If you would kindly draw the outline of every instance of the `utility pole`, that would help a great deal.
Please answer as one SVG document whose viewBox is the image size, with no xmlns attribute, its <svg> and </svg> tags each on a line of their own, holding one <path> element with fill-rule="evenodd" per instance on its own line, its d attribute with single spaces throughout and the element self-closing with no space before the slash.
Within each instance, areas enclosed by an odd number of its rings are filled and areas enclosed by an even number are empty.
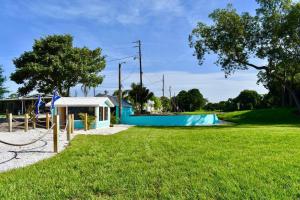
<svg viewBox="0 0 300 200">
<path fill-rule="evenodd" d="M 163 83 L 162 88 L 163 98 L 165 95 L 165 82 L 164 75 L 163 73 L 162 85 Z"/>
<path fill-rule="evenodd" d="M 133 43 L 137 43 L 137 46 L 134 47 L 138 47 L 139 60 L 140 72 L 140 83 L 141 87 L 143 86 L 143 82 L 142 77 L 143 73 L 142 68 L 142 60 L 141 45 L 141 40 L 139 40 Z"/>
<path fill-rule="evenodd" d="M 141 40 L 139 40 L 133 43 L 137 43 L 137 46 L 134 47 L 138 47 L 139 60 L 140 74 L 140 94 L 141 96 L 143 86 L 143 82 L 142 77 L 143 73 L 142 68 L 142 60 L 141 45 Z M 140 109 L 141 113 L 143 110 L 142 99 L 140 96 L 141 102 L 140 101 L 141 111 Z"/>
<path fill-rule="evenodd" d="M 124 62 L 120 63 L 119 64 L 119 74 L 118 78 L 119 92 L 118 98 L 119 104 L 119 111 L 118 109 L 119 113 L 119 123 L 121 123 L 122 111 L 122 91 L 121 76 L 121 68 L 122 64 L 126 63 Z"/>
<path fill-rule="evenodd" d="M 143 82 L 142 77 L 143 73 L 142 68 L 142 61 L 141 46 L 141 42 L 142 41 L 138 40 L 138 44 L 139 54 L 139 58 L 140 72 L 140 82 L 141 88 L 143 86 Z"/>
<path fill-rule="evenodd" d="M 96 90 L 94 86 L 93 90 L 94 94 L 94 98 L 96 95 Z"/>
<path fill-rule="evenodd" d="M 169 93 L 170 99 L 171 101 L 172 93 L 172 88 L 173 87 L 169 86 Z"/>
</svg>

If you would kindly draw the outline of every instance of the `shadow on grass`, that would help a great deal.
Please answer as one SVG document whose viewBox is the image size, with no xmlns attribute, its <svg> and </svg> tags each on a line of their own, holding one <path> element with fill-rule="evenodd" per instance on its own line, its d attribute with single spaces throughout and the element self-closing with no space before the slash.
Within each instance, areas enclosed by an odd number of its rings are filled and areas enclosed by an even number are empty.
<svg viewBox="0 0 300 200">
<path fill-rule="evenodd" d="M 300 125 L 300 115 L 297 113 L 295 109 L 289 108 L 279 108 L 275 109 L 263 109 L 257 110 L 239 111 L 226 113 L 218 115 L 219 118 L 223 120 L 235 123 L 238 125 L 261 125 L 292 126 L 296 126 Z"/>
</svg>

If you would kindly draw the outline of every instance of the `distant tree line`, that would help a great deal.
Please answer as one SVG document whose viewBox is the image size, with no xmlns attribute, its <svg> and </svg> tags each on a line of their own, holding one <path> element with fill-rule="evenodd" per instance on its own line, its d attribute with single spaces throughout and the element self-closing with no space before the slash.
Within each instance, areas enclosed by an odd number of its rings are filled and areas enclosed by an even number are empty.
<svg viewBox="0 0 300 200">
<path fill-rule="evenodd" d="M 270 96 L 269 94 L 261 95 L 256 92 L 257 91 L 251 90 L 242 90 L 238 96 L 234 98 L 230 98 L 226 101 L 221 101 L 217 103 L 210 103 L 212 102 L 207 103 L 204 107 L 205 110 L 214 111 L 226 111 L 245 110 L 249 110 L 263 108 L 269 108 L 274 106 L 270 101 Z"/>
</svg>

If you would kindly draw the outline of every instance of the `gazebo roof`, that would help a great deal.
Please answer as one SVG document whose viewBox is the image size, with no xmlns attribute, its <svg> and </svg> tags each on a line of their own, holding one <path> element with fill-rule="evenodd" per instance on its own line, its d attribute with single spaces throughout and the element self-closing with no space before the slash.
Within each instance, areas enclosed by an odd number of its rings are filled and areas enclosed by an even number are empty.
<svg viewBox="0 0 300 200">
<path fill-rule="evenodd" d="M 103 106 L 114 107 L 114 105 L 109 98 L 105 97 L 62 97 L 55 101 L 54 106 L 57 107 L 94 107 Z M 49 102 L 45 105 L 48 107 L 52 106 L 51 105 L 51 102 Z"/>
</svg>

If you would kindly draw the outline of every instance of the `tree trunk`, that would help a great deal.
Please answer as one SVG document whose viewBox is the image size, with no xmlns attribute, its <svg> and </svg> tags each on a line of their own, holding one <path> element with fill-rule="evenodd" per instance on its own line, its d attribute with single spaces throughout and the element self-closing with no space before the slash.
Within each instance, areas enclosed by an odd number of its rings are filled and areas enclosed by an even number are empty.
<svg viewBox="0 0 300 200">
<path fill-rule="evenodd" d="M 286 88 L 290 94 L 294 101 L 296 105 L 298 111 L 300 114 L 300 104 L 299 100 L 296 95 L 294 91 L 294 89 L 293 91 L 290 87 L 286 86 Z"/>
</svg>

